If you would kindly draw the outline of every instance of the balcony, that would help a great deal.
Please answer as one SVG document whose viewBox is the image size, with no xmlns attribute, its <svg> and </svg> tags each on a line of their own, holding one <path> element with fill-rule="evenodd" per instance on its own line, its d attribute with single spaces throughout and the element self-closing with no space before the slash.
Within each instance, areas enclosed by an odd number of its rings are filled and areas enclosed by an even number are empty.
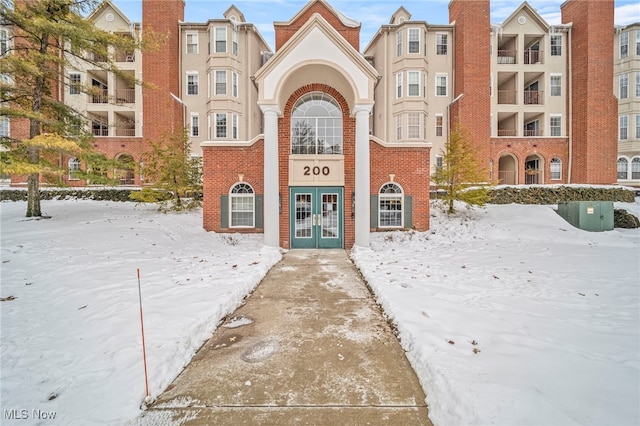
<svg viewBox="0 0 640 426">
<path fill-rule="evenodd" d="M 524 90 L 524 104 L 527 105 L 544 105 L 544 95 L 543 91 Z"/>
<path fill-rule="evenodd" d="M 108 89 L 96 89 L 94 88 L 89 96 L 89 103 L 109 103 Z"/>
<path fill-rule="evenodd" d="M 498 129 L 497 133 L 498 137 L 513 137 L 517 136 L 517 130 L 515 129 Z"/>
<path fill-rule="evenodd" d="M 542 50 L 528 49 L 524 51 L 524 61 L 523 63 L 527 65 L 542 64 L 544 63 L 543 58 L 544 60 L 544 55 Z"/>
<path fill-rule="evenodd" d="M 120 104 L 127 103 L 134 103 L 136 102 L 135 95 L 135 89 L 117 89 L 115 95 L 115 99 L 116 103 Z"/>
<path fill-rule="evenodd" d="M 497 55 L 497 63 L 500 64 L 515 64 L 517 63 L 516 58 L 517 60 L 517 51 L 515 50 L 498 50 Z"/>
<path fill-rule="evenodd" d="M 498 90 L 498 104 L 503 105 L 513 105 L 517 104 L 517 91 L 515 90 Z"/>
</svg>

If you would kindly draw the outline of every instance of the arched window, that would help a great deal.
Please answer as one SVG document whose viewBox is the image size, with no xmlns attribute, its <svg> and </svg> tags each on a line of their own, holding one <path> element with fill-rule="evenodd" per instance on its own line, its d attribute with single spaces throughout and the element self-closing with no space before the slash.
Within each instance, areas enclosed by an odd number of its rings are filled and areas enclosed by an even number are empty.
<svg viewBox="0 0 640 426">
<path fill-rule="evenodd" d="M 617 179 L 620 180 L 624 180 L 628 179 L 628 159 L 624 157 L 620 157 L 618 158 L 617 167 Z"/>
<path fill-rule="evenodd" d="M 247 228 L 255 226 L 255 199 L 253 187 L 245 183 L 237 183 L 231 188 L 229 200 L 230 206 L 230 221 L 231 227 Z"/>
<path fill-rule="evenodd" d="M 558 158 L 553 158 L 550 163 L 550 179 L 553 180 L 558 180 L 562 179 L 562 161 Z"/>
<path fill-rule="evenodd" d="M 387 183 L 382 186 L 379 192 L 379 219 L 378 223 L 380 228 L 403 228 L 403 192 L 401 187 L 394 183 Z"/>
<path fill-rule="evenodd" d="M 318 92 L 313 92 L 305 95 L 299 99 L 293 107 L 291 121 L 291 153 L 312 155 L 321 154 L 342 154 L 342 112 L 335 99 L 326 93 Z"/>
<path fill-rule="evenodd" d="M 79 180 L 80 162 L 79 158 L 73 157 L 68 160 L 68 179 L 71 180 Z"/>
<path fill-rule="evenodd" d="M 631 179 L 636 180 L 640 180 L 640 157 L 634 157 L 631 162 Z"/>
</svg>

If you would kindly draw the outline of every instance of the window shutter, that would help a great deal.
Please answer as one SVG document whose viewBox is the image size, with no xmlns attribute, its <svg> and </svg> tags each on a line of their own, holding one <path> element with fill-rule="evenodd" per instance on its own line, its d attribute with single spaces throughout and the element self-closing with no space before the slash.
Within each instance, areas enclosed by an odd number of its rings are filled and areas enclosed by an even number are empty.
<svg viewBox="0 0 640 426">
<path fill-rule="evenodd" d="M 255 228 L 263 228 L 263 195 L 255 195 L 255 199 L 254 200 L 255 204 L 254 208 L 255 218 Z"/>
<path fill-rule="evenodd" d="M 229 228 L 229 196 L 227 195 L 221 195 L 220 201 L 221 221 L 221 227 L 222 229 Z"/>
<path fill-rule="evenodd" d="M 404 227 L 407 228 L 413 228 L 412 219 L 412 196 L 405 196 L 404 199 Z"/>
<path fill-rule="evenodd" d="M 370 202 L 370 210 L 371 214 L 370 221 L 370 227 L 373 228 L 377 228 L 378 226 L 378 211 L 379 207 L 378 202 L 378 196 L 376 195 L 371 195 Z"/>
</svg>

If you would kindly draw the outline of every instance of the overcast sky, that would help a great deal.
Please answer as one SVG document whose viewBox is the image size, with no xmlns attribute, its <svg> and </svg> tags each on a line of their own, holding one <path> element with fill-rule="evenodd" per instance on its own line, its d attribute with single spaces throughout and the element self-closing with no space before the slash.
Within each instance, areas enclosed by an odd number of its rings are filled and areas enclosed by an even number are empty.
<svg viewBox="0 0 640 426">
<path fill-rule="evenodd" d="M 347 16 L 362 23 L 361 36 L 361 48 L 365 47 L 381 25 L 388 24 L 391 16 L 401 5 L 412 14 L 412 19 L 424 21 L 435 24 L 448 24 L 448 5 L 451 0 L 405 1 L 361 0 L 335 0 L 328 3 Z M 186 0 L 185 20 L 189 22 L 205 22 L 209 19 L 221 18 L 231 4 L 235 4 L 244 15 L 247 21 L 256 25 L 262 35 L 272 48 L 274 48 L 274 38 L 273 21 L 288 21 L 309 1 L 305 0 L 251 0 L 247 1 L 225 0 Z M 636 0 L 615 0 L 616 11 L 615 22 L 618 25 L 626 25 L 640 21 L 640 3 Z M 560 5 L 566 0 L 529 0 L 529 4 L 550 24 L 560 24 Z M 511 0 L 492 0 L 491 5 L 491 23 L 501 23 L 519 6 L 519 2 Z M 141 0 L 111 0 L 131 21 L 141 22 Z M 159 3 L 163 0 L 154 0 Z"/>
</svg>

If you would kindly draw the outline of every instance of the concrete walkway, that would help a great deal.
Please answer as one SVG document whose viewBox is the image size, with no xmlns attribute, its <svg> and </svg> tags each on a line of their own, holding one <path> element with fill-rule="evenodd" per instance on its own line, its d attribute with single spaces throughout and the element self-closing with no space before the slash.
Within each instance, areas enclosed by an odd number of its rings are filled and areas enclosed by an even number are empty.
<svg viewBox="0 0 640 426">
<path fill-rule="evenodd" d="M 197 354 L 183 372 L 156 401 L 145 416 L 150 421 L 161 416 L 178 424 L 193 425 L 430 425 L 424 394 L 404 353 L 358 273 L 344 250 L 291 250 L 272 269 L 250 297 L 216 332 Z"/>
</svg>

